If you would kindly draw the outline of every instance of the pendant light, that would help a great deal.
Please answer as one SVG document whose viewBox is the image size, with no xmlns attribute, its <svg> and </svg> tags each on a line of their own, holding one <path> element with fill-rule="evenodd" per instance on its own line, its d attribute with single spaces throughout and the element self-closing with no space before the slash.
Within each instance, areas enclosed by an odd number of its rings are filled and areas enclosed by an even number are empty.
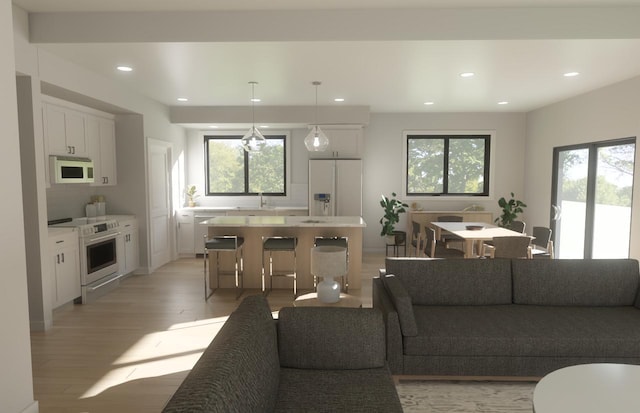
<svg viewBox="0 0 640 413">
<path fill-rule="evenodd" d="M 248 82 L 252 87 L 252 126 L 250 130 L 241 138 L 241 143 L 245 151 L 250 152 L 259 152 L 266 143 L 266 139 L 255 126 L 255 109 L 254 111 L 255 100 L 254 89 L 257 82 L 253 81 Z"/>
<path fill-rule="evenodd" d="M 308 151 L 324 151 L 328 148 L 329 144 L 329 140 L 327 137 L 318 125 L 318 102 L 317 93 L 318 87 L 322 83 L 319 81 L 313 81 L 312 83 L 315 87 L 315 123 L 309 133 L 305 138 L 304 142 L 306 147 Z"/>
</svg>

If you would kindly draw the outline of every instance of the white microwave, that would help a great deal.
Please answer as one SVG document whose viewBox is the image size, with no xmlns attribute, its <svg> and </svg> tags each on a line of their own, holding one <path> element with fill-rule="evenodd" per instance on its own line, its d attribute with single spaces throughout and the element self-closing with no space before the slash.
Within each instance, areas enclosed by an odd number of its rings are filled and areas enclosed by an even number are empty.
<svg viewBox="0 0 640 413">
<path fill-rule="evenodd" d="M 62 156 L 50 156 L 51 174 L 52 182 L 57 184 L 68 183 L 94 183 L 94 167 L 93 162 L 90 158 Z"/>
</svg>

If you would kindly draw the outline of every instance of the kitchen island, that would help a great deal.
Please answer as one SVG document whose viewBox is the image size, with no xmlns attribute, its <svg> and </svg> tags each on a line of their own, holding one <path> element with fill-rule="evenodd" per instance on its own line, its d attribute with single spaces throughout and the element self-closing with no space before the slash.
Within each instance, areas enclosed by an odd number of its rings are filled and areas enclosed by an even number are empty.
<svg viewBox="0 0 640 413">
<path fill-rule="evenodd" d="M 262 237 L 275 236 L 294 236 L 298 237 L 297 260 L 297 277 L 299 294 L 313 289 L 313 277 L 310 272 L 310 251 L 313 246 L 315 237 L 348 237 L 349 265 L 348 277 L 350 289 L 361 289 L 362 239 L 363 229 L 366 225 L 361 217 L 347 216 L 217 216 L 198 224 L 208 226 L 208 236 L 234 235 L 244 237 L 244 288 L 249 289 L 261 289 L 262 253 Z M 291 254 L 274 253 L 274 267 L 286 269 L 292 266 Z M 215 272 L 215 254 L 209 254 L 210 263 L 209 268 L 212 288 L 217 287 L 217 278 Z M 292 280 L 275 277 L 273 281 L 273 288 L 292 289 Z M 233 268 L 232 254 L 221 254 L 221 268 Z M 220 287 L 233 288 L 233 277 L 222 277 Z"/>
</svg>

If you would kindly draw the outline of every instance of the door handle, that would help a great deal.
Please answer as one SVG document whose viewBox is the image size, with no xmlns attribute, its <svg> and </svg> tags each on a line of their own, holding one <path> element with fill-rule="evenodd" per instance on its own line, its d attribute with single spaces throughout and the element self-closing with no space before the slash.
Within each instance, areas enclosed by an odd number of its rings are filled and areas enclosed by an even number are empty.
<svg viewBox="0 0 640 413">
<path fill-rule="evenodd" d="M 562 213 L 561 207 L 560 207 L 556 205 L 551 205 L 551 206 L 553 210 L 553 216 L 552 220 L 555 221 L 556 221 L 560 220 Z"/>
</svg>

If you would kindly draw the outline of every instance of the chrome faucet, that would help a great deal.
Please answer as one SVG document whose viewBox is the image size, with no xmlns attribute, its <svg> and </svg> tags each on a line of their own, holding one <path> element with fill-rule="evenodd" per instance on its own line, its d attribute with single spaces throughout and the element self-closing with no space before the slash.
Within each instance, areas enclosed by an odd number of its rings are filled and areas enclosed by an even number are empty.
<svg viewBox="0 0 640 413">
<path fill-rule="evenodd" d="M 266 199 L 263 198 L 263 196 L 262 192 L 259 193 L 260 201 L 260 208 L 266 207 L 267 203 Z"/>
</svg>

